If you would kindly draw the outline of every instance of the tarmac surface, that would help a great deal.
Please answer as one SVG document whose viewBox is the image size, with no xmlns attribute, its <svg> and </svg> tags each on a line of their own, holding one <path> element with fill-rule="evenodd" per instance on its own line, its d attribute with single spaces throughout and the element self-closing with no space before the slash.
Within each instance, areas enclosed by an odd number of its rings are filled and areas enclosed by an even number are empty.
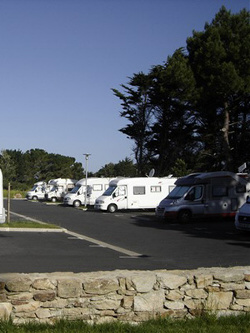
<svg viewBox="0 0 250 333">
<path fill-rule="evenodd" d="M 60 205 L 48 205 L 42 202 L 32 202 L 25 200 L 11 200 L 11 219 L 20 220 L 27 218 L 43 222 L 56 224 L 62 228 L 59 232 L 55 230 L 51 231 L 42 230 L 26 231 L 4 231 L 0 228 L 0 273 L 21 272 L 25 273 L 34 272 L 40 273 L 45 272 L 81 272 L 123 269 L 149 270 L 162 269 L 194 269 L 200 267 L 212 267 L 219 266 L 224 267 L 249 265 L 250 259 L 250 233 L 240 233 L 235 229 L 233 220 L 221 221 L 195 221 L 186 225 L 181 225 L 177 223 L 164 223 L 156 218 L 153 211 L 140 211 L 118 212 L 113 214 L 91 210 L 84 211 L 71 207 L 67 207 Z"/>
</svg>

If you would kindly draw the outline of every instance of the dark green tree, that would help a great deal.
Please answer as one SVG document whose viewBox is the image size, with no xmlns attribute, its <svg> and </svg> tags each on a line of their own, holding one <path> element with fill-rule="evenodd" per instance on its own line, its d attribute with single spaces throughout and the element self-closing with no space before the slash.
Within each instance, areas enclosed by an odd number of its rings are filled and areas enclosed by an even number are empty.
<svg viewBox="0 0 250 333">
<path fill-rule="evenodd" d="M 122 160 L 115 164 L 116 163 L 111 163 L 107 164 L 103 167 L 97 172 L 95 174 L 96 177 L 110 177 L 108 178 L 115 177 L 135 177 L 137 174 L 137 168 L 135 164 L 133 164 L 133 161 L 127 157 L 123 160 Z"/>
<path fill-rule="evenodd" d="M 132 160 L 128 158 L 124 158 L 126 159 L 120 161 L 114 166 L 115 176 L 128 177 L 135 177 L 137 174 L 136 166 L 134 165 Z"/>
<path fill-rule="evenodd" d="M 172 57 L 168 57 L 167 62 L 163 66 L 159 65 L 152 68 L 150 76 L 153 77 L 150 95 L 150 101 L 154 111 L 155 123 L 151 128 L 152 132 L 152 140 L 147 142 L 147 146 L 154 158 L 152 161 L 158 175 L 163 176 L 169 174 L 177 159 L 182 159 L 190 163 L 193 162 L 192 157 L 197 149 L 197 144 L 198 138 L 195 133 L 197 125 L 194 107 L 198 95 L 195 86 L 195 82 L 192 71 L 189 65 L 188 59 L 181 48 L 174 53 Z"/>
<path fill-rule="evenodd" d="M 98 177 L 105 177 L 109 178 L 110 177 L 114 177 L 115 175 L 115 164 L 113 163 L 107 163 L 109 164 L 105 164 L 100 170 L 95 173 L 95 176 Z"/>
<path fill-rule="evenodd" d="M 23 157 L 24 159 L 25 172 L 23 176 L 23 182 L 30 185 L 38 181 L 45 180 L 47 175 L 46 170 L 48 163 L 48 154 L 45 150 L 41 149 L 30 149 L 25 152 Z"/>
<path fill-rule="evenodd" d="M 41 149 L 31 149 L 24 153 L 19 150 L 4 150 L 0 156 L 0 168 L 2 169 L 4 177 L 4 183 L 5 189 L 9 181 L 13 188 L 26 190 L 33 184 L 38 181 L 47 181 L 56 178 L 67 178 L 80 179 L 84 177 L 83 167 L 81 163 L 77 163 L 73 157 L 69 157 L 56 154 L 50 154 Z"/>
<path fill-rule="evenodd" d="M 134 147 L 133 149 L 138 170 L 138 175 L 144 175 L 147 169 L 147 165 L 150 158 L 149 152 L 147 149 L 147 142 L 152 138 L 152 132 L 150 129 L 153 117 L 152 107 L 149 100 L 149 90 L 152 84 L 152 80 L 150 76 L 140 72 L 132 77 L 127 85 L 121 85 L 121 86 L 125 92 L 123 93 L 115 89 L 113 89 L 114 94 L 120 99 L 123 111 L 119 114 L 130 122 L 123 128 L 119 130 L 134 141 Z"/>
<path fill-rule="evenodd" d="M 190 64 L 193 70 L 197 85 L 201 93 L 197 109 L 201 126 L 199 131 L 202 143 L 202 150 L 199 158 L 199 162 L 204 168 L 225 169 L 235 171 L 241 163 L 249 160 L 250 156 L 248 150 L 244 148 L 249 141 L 250 134 L 249 129 L 249 121 L 247 116 L 249 112 L 250 90 L 250 17 L 248 11 L 243 10 L 238 14 L 232 14 L 223 7 L 215 17 L 211 24 L 206 23 L 203 32 L 193 32 L 193 36 L 187 39 L 187 47 Z"/>
</svg>

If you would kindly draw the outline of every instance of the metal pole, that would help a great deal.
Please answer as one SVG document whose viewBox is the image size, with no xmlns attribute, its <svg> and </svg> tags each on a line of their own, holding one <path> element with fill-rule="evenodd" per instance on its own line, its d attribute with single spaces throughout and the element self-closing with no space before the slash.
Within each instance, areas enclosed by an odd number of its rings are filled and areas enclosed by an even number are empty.
<svg viewBox="0 0 250 333">
<path fill-rule="evenodd" d="M 85 175 L 86 181 L 85 186 L 86 184 L 85 195 L 85 209 L 87 206 L 87 186 L 88 170 L 88 159 L 91 154 L 88 154 L 86 153 L 82 155 L 86 156 L 85 157 L 86 164 L 85 171 Z"/>
</svg>

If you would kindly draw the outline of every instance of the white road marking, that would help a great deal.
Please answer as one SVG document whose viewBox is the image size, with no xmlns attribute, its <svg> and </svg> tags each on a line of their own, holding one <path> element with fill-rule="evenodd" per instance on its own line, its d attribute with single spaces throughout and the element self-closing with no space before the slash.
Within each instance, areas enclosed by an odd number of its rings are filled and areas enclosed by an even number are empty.
<svg viewBox="0 0 250 333">
<path fill-rule="evenodd" d="M 84 240 L 88 242 L 92 243 L 98 246 L 108 248 L 115 251 L 126 255 L 130 257 L 140 257 L 143 255 L 142 254 L 122 248 L 122 247 L 115 246 L 111 244 L 92 238 L 78 233 L 73 232 L 63 228 L 64 232 L 71 236 L 73 236 L 68 238 L 75 239 L 79 239 Z M 11 214 L 21 217 L 27 220 L 33 221 L 42 224 L 46 224 L 48 223 L 37 220 L 33 218 L 27 217 L 27 216 L 11 212 Z M 37 230 L 38 229 L 34 230 L 37 231 Z"/>
<path fill-rule="evenodd" d="M 117 252 L 122 253 L 131 257 L 140 257 L 141 255 L 141 254 L 116 246 L 87 236 L 67 230 L 67 234 L 71 234 L 70 235 L 89 242 L 100 246 L 103 247 L 108 248 Z"/>
</svg>

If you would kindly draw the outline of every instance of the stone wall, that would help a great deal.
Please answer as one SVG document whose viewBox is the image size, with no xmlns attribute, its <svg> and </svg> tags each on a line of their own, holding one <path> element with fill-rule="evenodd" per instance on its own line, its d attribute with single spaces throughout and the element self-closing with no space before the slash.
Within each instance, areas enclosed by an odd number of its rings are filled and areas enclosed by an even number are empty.
<svg viewBox="0 0 250 333">
<path fill-rule="evenodd" d="M 217 268 L 177 271 L 158 270 L 154 271 L 120 271 L 84 273 L 14 274 L 0 274 L 0 319 L 5 320 L 12 319 L 15 324 L 31 321 L 52 323 L 60 319 L 81 319 L 91 323 L 98 323 L 117 320 L 135 323 L 145 321 L 151 318 L 170 316 L 176 318 L 187 318 L 199 315 L 207 311 L 215 312 L 219 315 L 238 314 L 250 311 L 250 266 L 246 267 Z"/>
</svg>

